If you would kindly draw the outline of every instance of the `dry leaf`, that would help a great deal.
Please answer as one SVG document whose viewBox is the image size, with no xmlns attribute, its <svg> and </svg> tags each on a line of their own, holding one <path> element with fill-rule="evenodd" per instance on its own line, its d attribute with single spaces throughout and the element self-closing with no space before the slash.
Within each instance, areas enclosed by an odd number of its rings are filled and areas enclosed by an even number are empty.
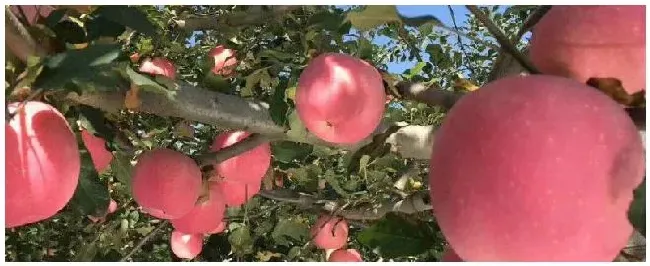
<svg viewBox="0 0 650 266">
<path fill-rule="evenodd" d="M 640 106 L 645 104 L 645 91 L 638 92 L 634 94 L 630 95 L 625 89 L 622 85 L 621 81 L 615 78 L 591 78 L 587 81 L 587 85 L 594 87 L 600 91 L 606 94 L 617 102 L 624 105 L 629 106 Z"/>
<path fill-rule="evenodd" d="M 125 108 L 129 109 L 130 110 L 134 110 L 138 109 L 141 103 L 140 99 L 139 98 L 139 87 L 136 85 L 132 83 L 130 87 L 130 90 L 126 92 L 126 94 L 124 102 Z"/>
<path fill-rule="evenodd" d="M 462 78 L 459 78 L 454 81 L 454 88 L 459 90 L 471 92 L 476 90 L 481 88 L 470 81 L 466 79 Z"/>
<path fill-rule="evenodd" d="M 188 121 L 183 120 L 178 123 L 174 126 L 174 131 L 173 131 L 175 136 L 183 138 L 194 138 L 195 131 Z"/>
</svg>

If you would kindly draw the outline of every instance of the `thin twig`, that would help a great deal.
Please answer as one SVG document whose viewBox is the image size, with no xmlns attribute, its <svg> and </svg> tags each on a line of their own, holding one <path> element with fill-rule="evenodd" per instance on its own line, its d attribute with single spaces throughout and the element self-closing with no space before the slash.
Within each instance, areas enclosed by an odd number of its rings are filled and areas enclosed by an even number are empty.
<svg viewBox="0 0 650 266">
<path fill-rule="evenodd" d="M 460 32 L 457 25 L 455 17 L 455 13 L 451 5 L 447 5 L 448 7 L 454 28 L 456 31 Z M 465 46 L 462 41 L 462 39 L 460 35 L 456 34 L 458 43 L 460 47 L 462 53 L 466 58 L 468 54 L 466 51 Z M 470 64 L 471 64 L 471 60 L 469 63 L 468 61 L 468 68 L 472 76 L 474 75 L 474 71 Z"/>
<path fill-rule="evenodd" d="M 167 219 L 160 224 L 146 236 L 142 239 L 139 242 L 129 253 L 120 259 L 120 262 L 125 262 L 133 255 L 142 248 L 145 244 L 162 230 L 169 222 Z"/>
<path fill-rule="evenodd" d="M 550 9 L 552 7 L 549 5 L 543 5 L 534 10 L 530 16 L 525 20 L 522 26 L 516 35 L 514 40 L 513 40 L 515 43 L 519 41 L 523 36 L 524 34 L 533 28 Z"/>
<path fill-rule="evenodd" d="M 11 26 L 13 26 L 18 32 L 27 45 L 33 47 L 38 47 L 36 41 L 35 41 L 27 30 L 13 12 L 10 11 L 10 8 L 6 7 L 5 10 L 5 14 L 9 21 Z"/>
<path fill-rule="evenodd" d="M 476 6 L 470 5 L 466 5 L 467 9 L 483 24 L 498 42 L 502 49 L 509 53 L 525 68 L 532 74 L 539 74 L 540 72 L 532 63 L 532 62 L 517 49 L 505 35 L 495 24 L 489 17 Z"/>
</svg>

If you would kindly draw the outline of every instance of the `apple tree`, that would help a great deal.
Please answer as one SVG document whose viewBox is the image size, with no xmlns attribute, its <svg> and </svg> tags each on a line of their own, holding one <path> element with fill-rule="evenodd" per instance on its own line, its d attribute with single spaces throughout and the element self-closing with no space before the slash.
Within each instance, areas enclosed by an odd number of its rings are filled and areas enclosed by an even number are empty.
<svg viewBox="0 0 650 266">
<path fill-rule="evenodd" d="M 5 256 L 7 261 L 537 261 L 542 260 L 645 261 L 645 173 L 644 145 L 645 123 L 645 7 L 444 6 L 453 20 L 449 26 L 434 16 L 407 17 L 394 6 L 212 6 L 6 6 L 5 130 L 6 134 Z M 389 71 L 388 64 L 415 62 L 401 74 Z M 454 13 L 465 8 L 469 11 L 465 18 Z"/>
</svg>

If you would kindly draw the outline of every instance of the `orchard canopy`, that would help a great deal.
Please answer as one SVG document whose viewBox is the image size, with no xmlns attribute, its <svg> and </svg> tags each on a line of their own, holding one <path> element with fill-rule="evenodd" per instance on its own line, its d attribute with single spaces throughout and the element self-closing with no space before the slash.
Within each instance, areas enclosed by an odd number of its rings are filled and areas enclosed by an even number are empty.
<svg viewBox="0 0 650 266">
<path fill-rule="evenodd" d="M 5 6 L 5 261 L 313 261 L 645 261 L 645 97 L 646 79 L 645 6 L 120 6 Z"/>
</svg>

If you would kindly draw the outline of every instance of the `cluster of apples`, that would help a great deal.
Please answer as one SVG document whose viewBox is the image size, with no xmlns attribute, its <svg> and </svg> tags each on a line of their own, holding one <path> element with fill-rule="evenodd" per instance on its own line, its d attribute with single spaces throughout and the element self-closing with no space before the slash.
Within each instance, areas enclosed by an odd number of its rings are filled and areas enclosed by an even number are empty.
<svg viewBox="0 0 650 266">
<path fill-rule="evenodd" d="M 271 161 L 271 149 L 269 143 L 264 143 L 235 157 L 213 165 L 213 170 L 205 179 L 198 165 L 188 156 L 170 149 L 158 149 L 145 152 L 139 157 L 133 173 L 132 186 L 134 199 L 141 206 L 143 211 L 155 217 L 169 220 L 174 228 L 171 238 L 171 249 L 178 258 L 192 259 L 201 253 L 203 242 L 203 236 L 223 232 L 225 228 L 224 215 L 227 207 L 236 207 L 244 204 L 260 191 L 262 180 L 270 167 Z M 214 59 L 215 63 L 212 73 L 228 77 L 233 75 L 236 64 L 235 51 L 218 46 L 209 51 L 208 56 Z M 171 79 L 176 78 L 176 69 L 170 61 L 164 58 L 145 59 L 139 70 L 154 75 L 163 75 Z M 248 137 L 251 133 L 243 131 L 228 131 L 215 137 L 209 151 L 215 152 L 239 142 Z"/>
<path fill-rule="evenodd" d="M 362 258 L 357 249 L 347 249 L 346 246 L 348 238 L 348 233 L 349 227 L 347 222 L 344 218 L 323 214 L 317 219 L 316 223 L 312 226 L 310 231 L 312 239 L 312 242 L 317 248 L 325 250 L 328 262 L 363 262 Z"/>
<path fill-rule="evenodd" d="M 588 78 L 618 78 L 629 94 L 645 89 L 645 6 L 553 6 L 533 29 L 530 51 L 532 61 L 545 74 L 502 78 L 487 84 L 478 90 L 462 98 L 450 111 L 436 134 L 430 164 L 430 192 L 433 211 L 440 227 L 451 247 L 448 259 L 471 261 L 612 261 L 626 244 L 633 231 L 627 216 L 634 189 L 641 184 L 645 174 L 644 148 L 637 129 L 620 104 L 596 89 L 586 85 Z"/>
</svg>

